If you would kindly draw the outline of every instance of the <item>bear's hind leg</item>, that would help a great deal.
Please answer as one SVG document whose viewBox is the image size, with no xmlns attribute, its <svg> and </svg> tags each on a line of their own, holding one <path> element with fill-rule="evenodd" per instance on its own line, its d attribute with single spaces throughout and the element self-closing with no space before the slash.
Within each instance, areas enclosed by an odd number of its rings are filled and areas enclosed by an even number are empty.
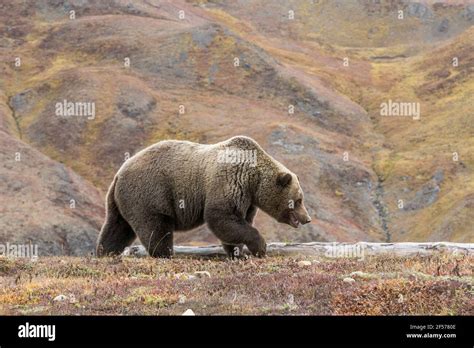
<svg viewBox="0 0 474 348">
<path fill-rule="evenodd" d="M 173 220 L 169 217 L 160 214 L 152 217 L 148 216 L 143 221 L 148 221 L 137 229 L 138 233 L 137 233 L 140 240 L 150 256 L 158 258 L 170 258 L 173 254 L 173 240 L 174 224 Z"/>
<path fill-rule="evenodd" d="M 121 254 L 124 250 L 128 246 L 133 243 L 136 238 L 135 234 L 132 229 L 124 219 L 120 217 L 111 221 L 107 221 L 100 233 L 97 245 L 96 253 L 98 257 L 107 256 L 112 256 Z"/>
<path fill-rule="evenodd" d="M 121 214 L 117 206 L 113 197 L 113 189 L 115 182 L 114 181 L 108 194 L 106 220 L 101 229 L 97 242 L 96 253 L 98 257 L 107 256 L 112 256 L 121 254 L 126 247 L 133 243 L 136 238 L 136 236 L 132 228 Z"/>
</svg>

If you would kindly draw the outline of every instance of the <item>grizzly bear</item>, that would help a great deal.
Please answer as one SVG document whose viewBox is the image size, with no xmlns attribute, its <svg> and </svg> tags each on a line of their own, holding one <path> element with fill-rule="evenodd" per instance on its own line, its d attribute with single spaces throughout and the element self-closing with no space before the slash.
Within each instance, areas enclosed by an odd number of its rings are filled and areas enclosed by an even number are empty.
<svg viewBox="0 0 474 348">
<path fill-rule="evenodd" d="M 207 145 L 183 141 L 168 140 L 159 142 L 139 152 L 125 162 L 114 177 L 106 198 L 106 218 L 98 239 L 97 256 L 118 255 L 138 237 L 152 257 L 170 257 L 173 253 L 173 232 L 193 229 L 205 223 L 222 243 L 225 250 L 230 257 L 241 255 L 244 244 L 254 256 L 263 257 L 266 252 L 266 242 L 252 223 L 258 208 L 278 221 L 297 228 L 299 224 L 309 223 L 311 219 L 303 203 L 303 193 L 297 176 L 263 150 L 255 140 L 244 136 L 236 136 L 220 143 Z"/>
</svg>

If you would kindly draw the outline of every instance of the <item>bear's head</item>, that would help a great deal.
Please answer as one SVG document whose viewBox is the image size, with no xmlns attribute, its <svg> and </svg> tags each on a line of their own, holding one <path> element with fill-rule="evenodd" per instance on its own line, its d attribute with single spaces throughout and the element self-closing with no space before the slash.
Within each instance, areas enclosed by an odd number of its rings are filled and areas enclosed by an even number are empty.
<svg viewBox="0 0 474 348">
<path fill-rule="evenodd" d="M 288 171 L 277 171 L 263 181 L 259 189 L 258 198 L 258 207 L 281 223 L 284 223 L 296 228 L 301 224 L 306 224 L 312 221 L 303 202 L 304 198 L 303 192 L 300 186 L 298 178 L 295 174 Z"/>
</svg>

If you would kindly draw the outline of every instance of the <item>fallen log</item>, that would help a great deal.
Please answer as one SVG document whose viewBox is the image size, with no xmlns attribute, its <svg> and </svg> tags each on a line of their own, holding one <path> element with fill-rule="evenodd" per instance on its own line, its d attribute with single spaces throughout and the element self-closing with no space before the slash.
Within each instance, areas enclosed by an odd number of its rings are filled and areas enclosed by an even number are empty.
<svg viewBox="0 0 474 348">
<path fill-rule="evenodd" d="M 309 243 L 269 243 L 267 246 L 267 255 L 309 255 L 331 257 L 335 257 L 362 258 L 369 255 L 388 254 L 403 256 L 441 252 L 448 252 L 464 254 L 474 254 L 474 243 L 429 242 L 423 243 L 408 242 L 396 243 L 372 243 L 368 242 L 348 243 L 311 242 Z M 175 255 L 191 255 L 207 257 L 220 256 L 226 256 L 223 248 L 219 245 L 197 246 L 178 246 L 173 247 Z M 148 255 L 145 248 L 141 245 L 135 245 L 125 249 L 122 256 L 143 257 Z M 248 250 L 244 247 L 244 254 L 249 254 Z"/>
</svg>

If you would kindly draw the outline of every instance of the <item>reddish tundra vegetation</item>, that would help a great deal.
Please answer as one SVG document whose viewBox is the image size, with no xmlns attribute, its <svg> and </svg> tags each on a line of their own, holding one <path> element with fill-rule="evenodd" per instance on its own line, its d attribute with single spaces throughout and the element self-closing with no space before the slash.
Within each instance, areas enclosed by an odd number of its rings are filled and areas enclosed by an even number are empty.
<svg viewBox="0 0 474 348">
<path fill-rule="evenodd" d="M 237 261 L 221 258 L 178 256 L 170 260 L 146 258 L 112 258 L 44 257 L 34 261 L 0 258 L 0 314 L 117 315 L 125 314 L 162 315 L 180 315 L 190 308 L 196 315 L 382 315 L 474 315 L 474 309 L 472 255 L 438 252 L 430 255 L 410 256 L 393 256 L 387 255 L 367 256 L 363 260 L 344 258 L 334 259 L 322 257 L 294 256 L 271 256 L 266 258 Z"/>
</svg>

